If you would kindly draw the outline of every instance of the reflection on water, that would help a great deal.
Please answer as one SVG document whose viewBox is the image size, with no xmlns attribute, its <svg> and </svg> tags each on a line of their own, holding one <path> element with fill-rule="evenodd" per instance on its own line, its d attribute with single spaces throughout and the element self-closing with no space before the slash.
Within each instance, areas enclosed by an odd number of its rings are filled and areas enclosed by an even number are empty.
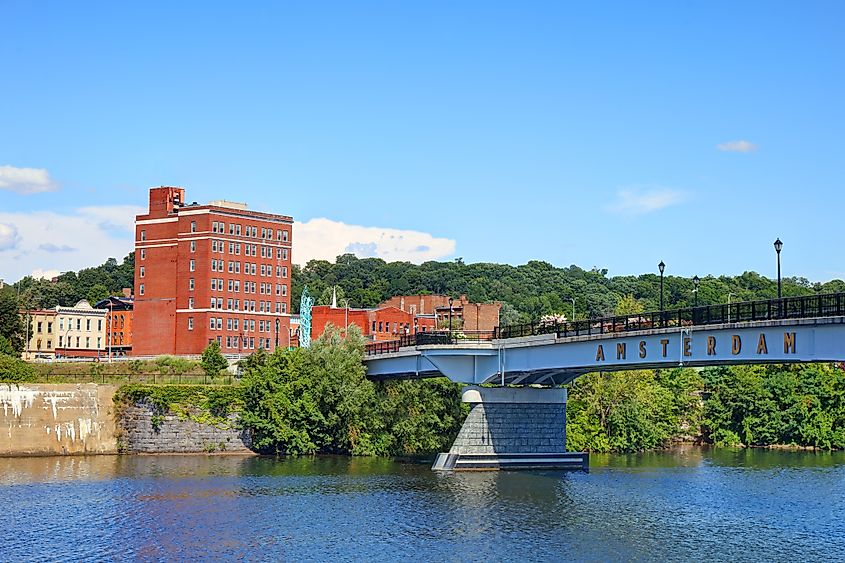
<svg viewBox="0 0 845 563">
<path fill-rule="evenodd" d="M 431 558 L 450 560 L 575 560 L 828 559 L 845 550 L 845 453 L 828 453 L 687 448 L 682 450 L 622 456 L 593 456 L 591 473 L 523 472 L 432 473 L 426 465 L 404 464 L 382 459 L 329 457 L 285 460 L 247 456 L 109 456 L 0 459 L 0 494 L 4 560 L 87 559 L 197 559 L 202 558 L 383 560 Z"/>
</svg>

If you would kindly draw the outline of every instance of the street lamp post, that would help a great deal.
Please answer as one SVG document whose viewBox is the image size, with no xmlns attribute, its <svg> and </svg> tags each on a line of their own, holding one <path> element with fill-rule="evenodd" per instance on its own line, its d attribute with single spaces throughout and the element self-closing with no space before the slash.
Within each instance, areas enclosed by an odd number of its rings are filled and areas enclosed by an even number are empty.
<svg viewBox="0 0 845 563">
<path fill-rule="evenodd" d="M 576 307 L 576 302 L 575 298 L 571 298 L 569 299 L 572 303 L 572 317 L 571 322 L 575 323 Z"/>
<path fill-rule="evenodd" d="M 108 363 L 112 363 L 112 346 L 113 324 L 114 320 L 113 311 L 113 303 L 109 297 L 109 318 L 107 323 L 108 333 Z"/>
<path fill-rule="evenodd" d="M 774 243 L 774 247 L 777 255 L 777 273 L 778 295 L 778 300 L 782 299 L 782 289 L 781 270 L 780 255 L 783 245 L 782 241 L 778 237 Z"/>
<path fill-rule="evenodd" d="M 448 300 L 449 306 L 449 338 L 451 344 L 452 334 L 452 325 L 453 305 L 453 301 L 454 301 L 452 297 L 451 296 Z"/>
<path fill-rule="evenodd" d="M 663 311 L 664 309 L 664 277 L 665 265 L 662 260 L 658 265 L 660 276 L 660 310 Z"/>
<path fill-rule="evenodd" d="M 731 315 L 731 311 L 730 307 L 731 303 L 731 297 L 735 294 L 731 292 L 729 292 L 727 298 L 727 322 L 730 322 Z"/>
<path fill-rule="evenodd" d="M 697 275 L 693 277 L 694 289 L 694 307 L 698 307 L 698 295 L 699 289 L 700 279 Z"/>
</svg>

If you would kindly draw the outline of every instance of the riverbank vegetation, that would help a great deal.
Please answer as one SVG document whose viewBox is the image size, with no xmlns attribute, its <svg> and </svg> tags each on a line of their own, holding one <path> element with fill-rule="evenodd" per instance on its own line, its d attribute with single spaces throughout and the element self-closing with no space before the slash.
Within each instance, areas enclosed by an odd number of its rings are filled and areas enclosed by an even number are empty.
<svg viewBox="0 0 845 563">
<path fill-rule="evenodd" d="M 776 365 L 724 366 L 699 370 L 692 369 L 650 370 L 588 374 L 571 383 L 567 410 L 567 441 L 569 449 L 602 452 L 628 452 L 663 447 L 679 441 L 691 441 L 727 446 L 765 446 L 784 445 L 831 449 L 845 449 L 845 372 L 828 364 Z"/>
<path fill-rule="evenodd" d="M 460 387 L 444 379 L 377 383 L 366 380 L 362 359 L 364 340 L 354 326 L 345 340 L 337 330 L 328 330 L 308 348 L 257 355 L 247 362 L 241 384 L 244 392 L 244 407 L 241 415 L 242 423 L 253 431 L 253 445 L 259 452 L 293 454 L 328 453 L 362 455 L 410 455 L 427 454 L 448 449 L 465 417 L 465 409 L 460 400 Z"/>
</svg>

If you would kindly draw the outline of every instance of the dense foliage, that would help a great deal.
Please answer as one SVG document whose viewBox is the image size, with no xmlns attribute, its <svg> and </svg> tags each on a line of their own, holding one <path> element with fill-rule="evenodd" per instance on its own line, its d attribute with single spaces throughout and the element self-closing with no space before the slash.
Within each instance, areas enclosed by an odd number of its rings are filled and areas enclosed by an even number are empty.
<svg viewBox="0 0 845 563">
<path fill-rule="evenodd" d="M 10 287 L 17 296 L 21 308 L 51 308 L 57 305 L 70 306 L 82 299 L 88 299 L 92 305 L 109 295 L 120 295 L 123 288 L 132 288 L 134 284 L 134 252 L 127 255 L 119 265 L 115 258 L 110 258 L 100 266 L 83 269 L 77 272 L 65 272 L 59 275 L 56 282 L 27 276 Z"/>
<path fill-rule="evenodd" d="M 567 410 L 567 441 L 569 449 L 595 451 L 634 451 L 669 445 L 674 440 L 696 439 L 720 445 L 768 446 L 773 445 L 792 445 L 822 448 L 845 448 L 845 373 L 826 364 L 715 367 L 701 370 L 683 369 L 588 374 L 571 383 Z"/>
<path fill-rule="evenodd" d="M 324 260 L 310 260 L 303 268 L 294 267 L 292 284 L 293 308 L 298 311 L 298 296 L 305 284 L 313 295 L 319 295 L 325 302 L 332 286 L 339 286 L 338 294 L 346 297 L 353 306 L 371 307 L 395 295 L 425 293 L 466 294 L 470 300 L 478 302 L 503 301 L 502 324 L 536 320 L 545 315 L 565 314 L 571 316 L 572 304 L 574 298 L 578 317 L 659 309 L 659 275 L 655 273 L 632 276 L 608 277 L 605 269 L 584 270 L 574 265 L 562 269 L 541 261 L 532 261 L 520 266 L 486 263 L 465 264 L 461 259 L 451 262 L 428 262 L 418 265 L 402 262 L 389 263 L 377 258 L 359 259 L 349 253 L 338 257 L 334 264 Z M 753 272 L 747 272 L 739 276 L 702 277 L 699 292 L 699 304 L 725 303 L 730 293 L 733 301 L 773 298 L 777 295 L 776 282 Z M 666 308 L 690 306 L 694 299 L 692 279 L 668 275 L 664 278 Z M 845 291 L 845 282 L 837 280 L 822 284 L 810 282 L 803 278 L 785 278 L 783 286 L 785 296 Z"/>
<path fill-rule="evenodd" d="M 338 303 L 359 307 L 371 307 L 395 295 L 423 293 L 465 294 L 475 302 L 501 301 L 503 305 L 501 320 L 503 324 L 531 321 L 546 315 L 571 315 L 574 298 L 577 318 L 657 309 L 659 305 L 659 277 L 657 273 L 608 277 L 606 268 L 586 270 L 574 265 L 562 268 L 540 261 L 532 261 L 520 266 L 489 263 L 466 264 L 460 259 L 450 262 L 428 262 L 418 265 L 405 262 L 389 262 L 376 258 L 360 259 L 351 254 L 344 254 L 333 263 L 323 260 L 311 260 L 304 267 L 294 266 L 292 271 L 291 306 L 297 312 L 302 288 L 307 285 L 319 304 L 329 304 L 335 287 Z M 5 293 L 16 297 L 21 308 L 53 307 L 57 305 L 71 305 L 86 297 L 93 303 L 109 294 L 119 294 L 123 287 L 133 287 L 134 257 L 132 252 L 119 264 L 113 257 L 98 267 L 60 274 L 55 282 L 27 277 L 8 287 Z M 725 303 L 730 293 L 733 302 L 776 297 L 776 282 L 753 272 L 746 272 L 739 276 L 706 276 L 702 278 L 699 293 L 699 304 Z M 666 308 L 690 306 L 694 298 L 692 279 L 668 275 L 664 279 Z M 791 296 L 845 291 L 845 282 L 836 280 L 825 283 L 812 283 L 804 278 L 784 278 L 784 295 Z"/>
<path fill-rule="evenodd" d="M 845 448 L 845 372 L 824 364 L 780 366 L 769 365 L 721 367 L 704 370 L 703 375 L 708 396 L 704 402 L 703 429 L 709 439 L 720 445 L 750 445 L 793 444 L 825 448 Z"/>
<path fill-rule="evenodd" d="M 242 383 L 244 394 L 243 424 L 253 430 L 253 445 L 264 453 L 307 454 L 319 452 L 361 455 L 393 455 L 431 453 L 448 448 L 457 433 L 464 416 L 458 386 L 444 380 L 385 383 L 373 383 L 365 378 L 361 358 L 364 341 L 354 328 L 346 339 L 341 338 L 338 331 L 330 330 L 313 342 L 311 348 L 288 351 L 279 350 L 246 363 Z"/>
<path fill-rule="evenodd" d="M 4 354 L 0 354 L 0 383 L 17 383 L 34 382 L 37 378 L 37 373 L 31 365 L 18 358 Z"/>
</svg>

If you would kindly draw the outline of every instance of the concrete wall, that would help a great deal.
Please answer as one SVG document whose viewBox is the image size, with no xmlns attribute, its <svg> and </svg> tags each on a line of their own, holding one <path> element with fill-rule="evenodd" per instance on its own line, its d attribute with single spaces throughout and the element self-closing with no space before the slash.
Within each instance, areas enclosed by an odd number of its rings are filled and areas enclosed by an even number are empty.
<svg viewBox="0 0 845 563">
<path fill-rule="evenodd" d="M 231 415 L 227 424 L 218 425 L 197 422 L 170 412 L 154 419 L 155 414 L 152 406 L 144 404 L 123 407 L 120 417 L 121 434 L 120 439 L 121 451 L 128 453 L 180 453 L 203 452 L 233 452 L 248 453 L 251 442 L 249 433 L 238 429 L 236 415 Z"/>
<path fill-rule="evenodd" d="M 2 408 L 0 423 L 0 455 L 50 455 L 96 453 L 115 453 L 117 449 L 113 396 L 118 386 L 89 384 L 28 384 L 19 386 L 0 384 L 0 404 Z"/>
</svg>

